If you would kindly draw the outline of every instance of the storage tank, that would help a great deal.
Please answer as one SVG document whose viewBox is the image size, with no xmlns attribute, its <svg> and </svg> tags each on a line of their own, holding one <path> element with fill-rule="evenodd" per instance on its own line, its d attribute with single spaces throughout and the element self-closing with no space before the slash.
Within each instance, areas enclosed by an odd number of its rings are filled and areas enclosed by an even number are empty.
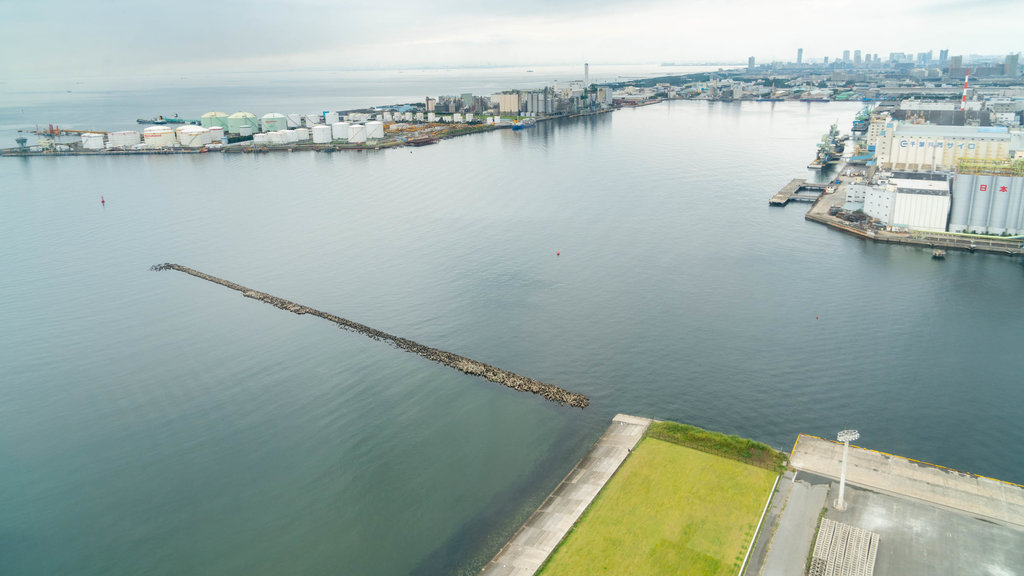
<svg viewBox="0 0 1024 576">
<path fill-rule="evenodd" d="M 281 131 L 272 132 L 268 134 L 269 144 L 274 145 L 283 145 L 287 143 L 287 137 L 285 131 L 281 130 Z"/>
<path fill-rule="evenodd" d="M 948 231 L 957 233 L 966 231 L 969 223 L 969 219 L 971 208 L 973 201 L 973 191 L 976 185 L 974 181 L 977 176 L 969 174 L 957 174 L 954 180 L 952 193 L 950 217 Z"/>
<path fill-rule="evenodd" d="M 468 123 L 473 121 L 474 115 L 473 113 L 469 113 L 465 114 L 465 122 L 467 122 Z"/>
<path fill-rule="evenodd" d="M 1012 235 L 1018 235 L 1024 233 L 1024 201 L 1024 177 L 1013 177 L 1010 189 L 1010 199 L 1008 211 L 1007 226 L 1007 232 Z"/>
<path fill-rule="evenodd" d="M 322 119 L 322 116 L 317 114 L 307 114 L 305 118 L 307 128 L 308 127 L 312 127 L 316 125 L 321 123 Z"/>
<path fill-rule="evenodd" d="M 258 120 L 254 114 L 247 112 L 238 112 L 228 116 L 228 122 L 227 131 L 232 134 L 242 135 L 241 128 L 246 127 L 250 130 L 249 135 L 258 129 Z"/>
<path fill-rule="evenodd" d="M 349 143 L 362 143 L 366 141 L 366 128 L 364 125 L 356 124 L 351 124 L 349 127 L 349 133 L 347 139 Z"/>
<path fill-rule="evenodd" d="M 228 120 L 229 116 L 224 112 L 214 112 L 209 112 L 202 115 L 200 122 L 202 127 L 207 128 L 219 127 L 223 129 L 228 129 Z"/>
<path fill-rule="evenodd" d="M 348 131 L 350 124 L 346 122 L 336 122 L 331 125 L 332 129 L 332 139 L 337 140 L 347 140 L 348 136 Z"/>
<path fill-rule="evenodd" d="M 225 135 L 225 131 L 223 127 L 217 126 L 212 127 L 208 128 L 210 136 L 211 142 L 220 142 Z"/>
<path fill-rule="evenodd" d="M 427 122 L 432 122 L 430 123 L 436 122 L 437 117 L 435 113 L 434 112 L 430 112 L 428 113 L 427 114 Z"/>
<path fill-rule="evenodd" d="M 991 192 L 995 178 L 990 175 L 977 175 L 975 178 L 975 184 L 969 222 L 968 231 L 978 233 L 986 233 L 990 214 Z"/>
<path fill-rule="evenodd" d="M 413 115 L 415 120 L 420 122 L 424 121 L 424 113 L 422 112 L 417 112 Z"/>
<path fill-rule="evenodd" d="M 365 123 L 366 133 L 366 139 L 384 139 L 384 126 L 382 122 L 378 121 L 373 121 Z"/>
<path fill-rule="evenodd" d="M 339 121 L 339 117 L 338 112 L 333 111 L 329 112 L 324 112 L 324 120 L 325 124 L 330 125 Z"/>
<path fill-rule="evenodd" d="M 183 126 L 176 130 L 178 142 L 184 147 L 191 148 L 199 148 L 210 142 L 206 141 L 208 135 L 208 130 L 198 126 Z"/>
<path fill-rule="evenodd" d="M 292 131 L 296 134 L 298 141 L 306 141 L 310 140 L 310 130 L 307 128 L 296 128 Z"/>
<path fill-rule="evenodd" d="M 332 130 L 331 126 L 323 125 L 317 125 L 312 128 L 312 141 L 319 144 L 328 143 L 332 141 Z"/>
<path fill-rule="evenodd" d="M 288 128 L 287 123 L 287 118 L 285 115 L 278 113 L 268 113 L 261 117 L 261 126 L 263 132 L 271 132 Z"/>
<path fill-rule="evenodd" d="M 284 131 L 287 143 L 291 144 L 296 143 L 300 140 L 299 139 L 297 132 L 294 130 L 286 130 Z"/>
<path fill-rule="evenodd" d="M 286 115 L 287 121 L 287 125 L 288 129 L 300 127 L 302 124 L 302 114 L 291 113 Z"/>
<path fill-rule="evenodd" d="M 269 144 L 269 134 L 265 133 L 259 133 L 253 135 L 253 143 L 259 145 L 264 145 Z"/>
<path fill-rule="evenodd" d="M 382 121 L 386 123 L 391 123 L 395 120 L 391 111 L 385 111 L 382 115 Z"/>
<path fill-rule="evenodd" d="M 1010 197 L 1010 186 L 1012 182 L 1012 178 L 1005 176 L 998 176 L 995 178 L 991 211 L 988 223 L 988 234 L 999 235 L 1005 233 L 1007 226 L 1007 220 Z"/>
<path fill-rule="evenodd" d="M 128 147 L 141 143 L 141 134 L 137 131 L 132 130 L 130 131 L 122 131 L 112 132 L 108 135 L 109 145 L 112 147 Z"/>
<path fill-rule="evenodd" d="M 256 128 L 254 126 L 244 125 L 239 127 L 239 136 L 252 136 L 256 132 Z"/>
<path fill-rule="evenodd" d="M 89 150 L 99 150 L 104 148 L 104 138 L 103 134 L 91 133 L 83 133 L 81 136 L 82 148 Z"/>
<path fill-rule="evenodd" d="M 166 126 L 151 126 L 144 129 L 143 134 L 143 139 L 146 146 L 152 148 L 172 147 L 175 143 L 175 134 L 174 130 Z"/>
</svg>

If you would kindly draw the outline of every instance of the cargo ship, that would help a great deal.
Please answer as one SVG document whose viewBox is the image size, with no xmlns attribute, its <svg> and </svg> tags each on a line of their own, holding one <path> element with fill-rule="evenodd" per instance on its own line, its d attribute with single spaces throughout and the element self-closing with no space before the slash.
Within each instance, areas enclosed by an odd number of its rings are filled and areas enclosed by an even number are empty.
<svg viewBox="0 0 1024 576">
<path fill-rule="evenodd" d="M 852 125 L 852 132 L 867 132 L 869 126 L 871 113 L 870 111 L 870 107 L 864 107 L 856 116 Z"/>
<path fill-rule="evenodd" d="M 137 119 L 137 123 L 142 124 L 153 124 L 157 125 L 172 124 L 186 124 L 199 125 L 201 121 L 197 120 L 179 118 L 177 114 L 172 117 L 159 116 L 151 119 Z"/>
<path fill-rule="evenodd" d="M 517 120 L 513 122 L 512 127 L 513 130 L 521 130 L 536 124 L 536 120 L 532 118 L 522 118 L 524 119 Z"/>
<path fill-rule="evenodd" d="M 836 163 L 845 149 L 845 145 L 839 135 L 837 123 L 833 123 L 827 133 L 823 136 L 817 146 L 817 153 L 815 158 L 808 166 L 809 169 L 822 169 L 829 165 Z"/>
</svg>

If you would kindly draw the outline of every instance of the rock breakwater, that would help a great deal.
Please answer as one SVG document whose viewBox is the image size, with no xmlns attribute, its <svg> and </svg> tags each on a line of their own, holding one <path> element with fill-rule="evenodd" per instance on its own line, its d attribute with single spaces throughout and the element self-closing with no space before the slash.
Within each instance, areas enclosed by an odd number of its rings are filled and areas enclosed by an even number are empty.
<svg viewBox="0 0 1024 576">
<path fill-rule="evenodd" d="M 423 345 L 346 319 L 228 281 L 178 264 L 165 263 L 152 266 L 153 271 L 176 270 L 240 292 L 245 297 L 255 299 L 293 313 L 314 315 L 334 323 L 343 329 L 362 334 L 375 340 L 387 342 L 400 349 L 414 353 L 424 358 L 450 367 L 467 374 L 478 376 L 519 391 L 537 394 L 550 401 L 563 405 L 584 408 L 590 403 L 586 396 L 568 391 L 562 388 L 520 375 L 459 355 Z"/>
</svg>

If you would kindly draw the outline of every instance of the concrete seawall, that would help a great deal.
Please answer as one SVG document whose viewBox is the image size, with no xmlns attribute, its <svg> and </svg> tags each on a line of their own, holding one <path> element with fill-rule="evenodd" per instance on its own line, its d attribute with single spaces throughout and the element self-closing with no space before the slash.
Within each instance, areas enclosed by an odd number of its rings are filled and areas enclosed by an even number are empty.
<svg viewBox="0 0 1024 576">
<path fill-rule="evenodd" d="M 537 394 L 550 401 L 563 405 L 584 408 L 590 404 L 586 396 L 568 391 L 559 387 L 516 374 L 466 357 L 423 345 L 408 339 L 395 336 L 359 323 L 355 322 L 225 280 L 178 264 L 165 263 L 150 267 L 153 271 L 176 270 L 240 292 L 245 297 L 255 299 L 293 313 L 314 315 L 333 322 L 343 329 L 362 334 L 375 340 L 388 342 L 396 347 L 468 374 L 481 377 L 516 390 Z"/>
</svg>

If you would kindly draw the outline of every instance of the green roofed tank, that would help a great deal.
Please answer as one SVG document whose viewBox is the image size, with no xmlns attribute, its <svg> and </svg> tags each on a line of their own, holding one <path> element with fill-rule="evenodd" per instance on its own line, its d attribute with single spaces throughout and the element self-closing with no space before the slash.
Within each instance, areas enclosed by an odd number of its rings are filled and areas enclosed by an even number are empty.
<svg viewBox="0 0 1024 576">
<path fill-rule="evenodd" d="M 232 134 L 239 134 L 243 126 L 247 126 L 251 129 L 251 133 L 259 132 L 259 123 L 257 118 L 254 114 L 247 112 L 237 112 L 227 117 L 227 131 Z"/>
<path fill-rule="evenodd" d="M 205 128 L 220 127 L 227 131 L 228 129 L 228 120 L 229 116 L 225 113 L 221 112 L 209 112 L 201 116 L 201 126 Z"/>
</svg>

